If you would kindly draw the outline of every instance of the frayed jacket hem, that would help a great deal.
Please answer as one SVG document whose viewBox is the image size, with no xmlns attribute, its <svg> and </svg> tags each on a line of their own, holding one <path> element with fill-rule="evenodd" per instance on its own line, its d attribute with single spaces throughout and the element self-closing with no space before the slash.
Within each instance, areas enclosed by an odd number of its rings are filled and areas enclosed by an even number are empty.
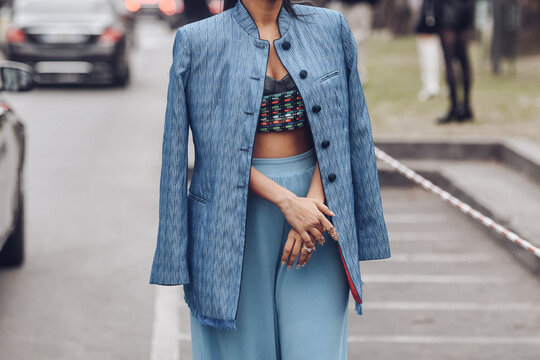
<svg viewBox="0 0 540 360">
<path fill-rule="evenodd" d="M 193 306 L 189 302 L 185 297 L 185 300 L 191 312 L 198 322 L 204 325 L 210 326 L 222 330 L 236 330 L 236 325 L 234 320 L 226 320 L 214 318 L 203 315 Z"/>
</svg>

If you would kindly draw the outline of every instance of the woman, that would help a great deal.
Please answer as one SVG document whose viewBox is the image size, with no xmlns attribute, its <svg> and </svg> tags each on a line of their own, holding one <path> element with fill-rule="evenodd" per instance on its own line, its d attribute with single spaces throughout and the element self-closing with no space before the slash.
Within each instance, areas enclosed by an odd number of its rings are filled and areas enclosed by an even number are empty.
<svg viewBox="0 0 540 360">
<path fill-rule="evenodd" d="M 443 50 L 446 68 L 446 78 L 449 90 L 450 100 L 450 108 L 446 115 L 436 120 L 438 124 L 444 124 L 454 121 L 462 122 L 474 119 L 470 104 L 470 91 L 472 79 L 471 67 L 468 55 L 468 41 L 469 33 L 474 23 L 474 12 L 475 0 L 437 0 L 439 9 L 439 33 Z M 463 88 L 463 99 L 460 107 L 458 104 L 457 97 L 457 83 L 453 63 L 456 58 L 459 62 L 461 69 Z"/>
<path fill-rule="evenodd" d="M 184 286 L 184 298 L 191 310 L 191 338 L 194 359 L 293 359 L 307 357 L 323 359 L 346 359 L 348 293 L 352 293 L 357 314 L 362 314 L 360 260 L 390 258 L 388 236 L 383 215 L 370 121 L 357 70 L 355 40 L 342 14 L 337 11 L 278 0 L 239 0 L 226 3 L 222 13 L 177 29 L 173 49 L 164 132 L 158 239 L 150 280 L 152 284 Z M 195 161 L 190 185 L 187 190 L 187 156 L 188 126 L 192 130 L 195 149 Z"/>
</svg>

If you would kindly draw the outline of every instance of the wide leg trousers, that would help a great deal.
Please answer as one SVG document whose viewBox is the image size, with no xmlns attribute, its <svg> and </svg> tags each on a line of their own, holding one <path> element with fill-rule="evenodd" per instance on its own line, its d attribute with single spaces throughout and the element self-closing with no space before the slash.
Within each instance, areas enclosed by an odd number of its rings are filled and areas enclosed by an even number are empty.
<svg viewBox="0 0 540 360">
<path fill-rule="evenodd" d="M 295 360 L 300 359 L 341 360 L 347 358 L 347 324 L 349 289 L 345 270 L 341 262 L 337 244 L 328 236 L 324 246 L 318 245 L 309 262 L 303 267 L 296 269 L 296 261 L 291 269 L 287 271 L 287 264 L 281 267 L 281 259 L 290 226 L 278 207 L 265 199 L 250 193 L 248 197 L 245 247 L 236 330 L 222 330 L 200 324 L 191 314 L 191 335 L 193 360 Z M 294 156 L 279 158 L 253 158 L 252 165 L 268 177 L 299 196 L 307 196 L 316 165 L 316 154 L 313 148 L 308 151 Z"/>
</svg>

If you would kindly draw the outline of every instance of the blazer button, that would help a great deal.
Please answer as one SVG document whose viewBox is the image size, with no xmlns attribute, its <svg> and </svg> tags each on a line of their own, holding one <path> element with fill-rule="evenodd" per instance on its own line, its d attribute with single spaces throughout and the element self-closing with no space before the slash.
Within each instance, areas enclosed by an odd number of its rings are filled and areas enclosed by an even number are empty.
<svg viewBox="0 0 540 360">
<path fill-rule="evenodd" d="M 334 173 L 330 173 L 328 176 L 328 180 L 331 182 L 335 181 L 336 177 L 336 174 Z"/>
<path fill-rule="evenodd" d="M 322 143 L 322 147 L 325 148 L 327 148 L 329 146 L 330 142 L 328 140 L 324 140 Z"/>
<path fill-rule="evenodd" d="M 290 42 L 288 41 L 284 41 L 282 45 L 283 49 L 288 50 L 291 46 Z"/>
<path fill-rule="evenodd" d="M 305 70 L 301 70 L 299 74 L 302 79 L 305 79 L 307 76 L 307 71 Z"/>
<path fill-rule="evenodd" d="M 321 110 L 321 106 L 317 104 L 315 105 L 313 105 L 312 110 L 312 111 L 316 113 L 320 111 Z"/>
</svg>

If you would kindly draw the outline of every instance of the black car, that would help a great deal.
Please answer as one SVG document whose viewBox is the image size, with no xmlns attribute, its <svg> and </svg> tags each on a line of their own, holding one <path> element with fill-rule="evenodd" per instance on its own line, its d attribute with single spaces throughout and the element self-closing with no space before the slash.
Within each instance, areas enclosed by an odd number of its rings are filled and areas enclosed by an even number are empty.
<svg viewBox="0 0 540 360">
<path fill-rule="evenodd" d="M 27 63 L 32 66 L 36 73 L 36 82 L 41 83 L 53 82 L 86 83 L 107 83 L 125 86 L 129 79 L 129 49 L 131 30 L 111 0 L 16 0 L 13 5 L 13 15 L 12 22 L 7 32 L 6 59 Z"/>
<path fill-rule="evenodd" d="M 0 97 L 0 266 L 18 266 L 23 262 L 24 252 L 24 206 L 23 171 L 25 148 L 24 126 L 5 100 Z M 6 62 L 0 65 L 0 90 L 9 91 L 26 91 L 33 88 L 33 80 L 32 68 L 24 64 Z"/>
</svg>

